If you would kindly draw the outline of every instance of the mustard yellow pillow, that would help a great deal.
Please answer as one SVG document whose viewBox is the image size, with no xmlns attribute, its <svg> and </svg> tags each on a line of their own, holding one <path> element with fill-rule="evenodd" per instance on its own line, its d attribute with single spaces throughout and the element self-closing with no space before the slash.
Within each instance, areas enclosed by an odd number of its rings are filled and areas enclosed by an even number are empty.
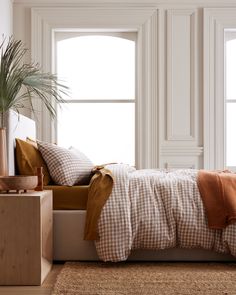
<svg viewBox="0 0 236 295">
<path fill-rule="evenodd" d="M 45 186 L 46 185 L 51 181 L 51 178 L 46 164 L 41 155 L 41 154 L 34 144 L 18 139 L 16 139 L 16 161 L 19 174 L 24 175 L 35 175 L 36 173 L 36 167 L 43 167 L 44 181 L 43 180 Z"/>
</svg>

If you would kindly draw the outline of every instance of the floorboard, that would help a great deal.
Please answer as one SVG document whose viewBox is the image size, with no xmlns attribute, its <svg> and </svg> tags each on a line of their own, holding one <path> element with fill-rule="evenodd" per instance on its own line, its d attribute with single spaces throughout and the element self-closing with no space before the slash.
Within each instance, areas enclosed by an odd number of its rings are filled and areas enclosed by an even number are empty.
<svg viewBox="0 0 236 295">
<path fill-rule="evenodd" d="M 0 295 L 47 295 L 51 294 L 52 289 L 55 283 L 57 275 L 58 275 L 61 270 L 63 266 L 63 264 L 54 264 L 52 270 L 48 275 L 44 282 L 43 282 L 42 286 L 13 286 L 15 287 L 9 286 L 0 286 Z"/>
</svg>

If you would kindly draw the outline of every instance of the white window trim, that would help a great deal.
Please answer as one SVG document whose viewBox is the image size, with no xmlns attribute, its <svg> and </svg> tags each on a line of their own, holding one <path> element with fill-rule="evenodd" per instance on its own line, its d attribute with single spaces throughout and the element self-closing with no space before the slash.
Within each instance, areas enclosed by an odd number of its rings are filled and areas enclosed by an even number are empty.
<svg viewBox="0 0 236 295">
<path fill-rule="evenodd" d="M 136 154 L 136 162 L 137 168 L 154 168 L 159 167 L 160 154 L 159 141 L 159 97 L 163 90 L 159 88 L 158 77 L 163 74 L 158 73 L 158 65 L 162 52 L 162 48 L 158 48 L 161 29 L 160 25 L 160 18 L 163 17 L 163 11 L 158 11 L 155 6 L 139 7 L 127 5 L 109 8 L 105 6 L 71 7 L 59 7 L 31 8 L 31 45 L 32 59 L 40 63 L 44 71 L 50 71 L 53 67 L 52 60 L 53 44 L 52 40 L 53 32 L 59 29 L 69 29 L 74 28 L 75 30 L 82 29 L 112 29 L 115 31 L 137 31 L 137 80 L 136 91 L 137 95 L 136 112 L 136 142 L 135 146 Z M 39 121 L 37 128 L 38 137 L 43 140 L 52 141 L 54 137 L 54 127 L 47 112 L 43 109 L 42 105 L 38 103 L 35 107 L 40 110 Z"/>
<path fill-rule="evenodd" d="M 236 8 L 205 8 L 204 11 L 204 169 L 224 169 L 226 161 L 225 160 L 226 156 L 225 151 L 225 136 L 226 132 L 225 127 L 225 112 L 224 89 L 224 29 L 236 28 Z"/>
</svg>

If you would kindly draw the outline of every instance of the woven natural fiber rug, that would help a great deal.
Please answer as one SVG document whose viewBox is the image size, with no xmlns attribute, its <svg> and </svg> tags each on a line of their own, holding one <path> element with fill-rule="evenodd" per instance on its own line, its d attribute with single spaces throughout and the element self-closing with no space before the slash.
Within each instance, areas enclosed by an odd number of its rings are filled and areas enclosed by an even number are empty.
<svg viewBox="0 0 236 295">
<path fill-rule="evenodd" d="M 236 295 L 236 264 L 234 263 L 147 263 L 123 263 L 80 262 L 76 263 L 66 263 L 58 276 L 52 295 L 80 294 L 85 295 L 123 295 L 127 294 L 144 295 L 201 295 Z"/>
</svg>

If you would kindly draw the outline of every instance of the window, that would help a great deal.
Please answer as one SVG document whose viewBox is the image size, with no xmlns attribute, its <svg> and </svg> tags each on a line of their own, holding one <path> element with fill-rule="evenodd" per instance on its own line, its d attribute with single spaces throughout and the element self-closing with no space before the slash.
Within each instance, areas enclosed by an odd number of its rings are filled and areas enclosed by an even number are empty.
<svg viewBox="0 0 236 295">
<path fill-rule="evenodd" d="M 225 32 L 225 89 L 224 94 L 225 92 L 226 116 L 226 167 L 236 167 L 236 135 L 235 131 L 236 121 L 236 30 L 226 29 Z"/>
<path fill-rule="evenodd" d="M 67 147 L 72 145 L 85 153 L 95 164 L 99 164 L 113 162 L 121 162 L 133 165 L 135 164 L 135 40 L 136 36 L 135 33 L 83 33 L 57 32 L 55 43 L 55 65 L 57 74 L 67 82 L 71 90 L 71 98 L 64 98 L 69 102 L 58 107 L 57 140 L 59 145 Z"/>
</svg>

